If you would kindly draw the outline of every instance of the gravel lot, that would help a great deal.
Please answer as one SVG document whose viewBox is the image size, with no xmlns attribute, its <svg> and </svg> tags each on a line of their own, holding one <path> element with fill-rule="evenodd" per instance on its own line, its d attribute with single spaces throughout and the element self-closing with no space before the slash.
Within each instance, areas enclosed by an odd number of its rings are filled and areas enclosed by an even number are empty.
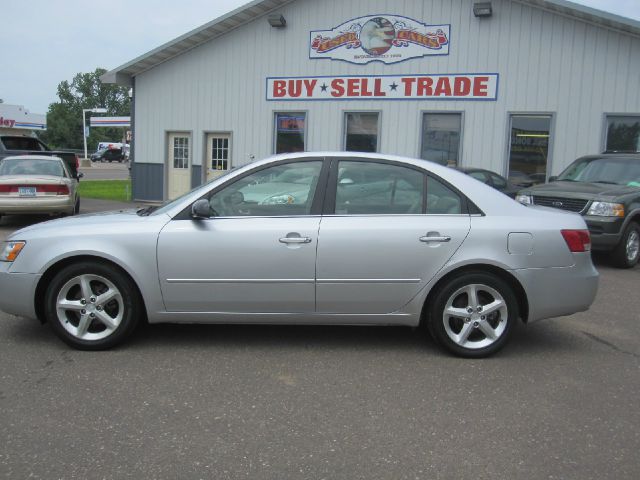
<svg viewBox="0 0 640 480">
<path fill-rule="evenodd" d="M 463 360 L 449 356 L 424 337 L 424 332 L 407 328 L 243 326 L 145 326 L 121 349 L 96 353 L 72 351 L 55 338 L 47 326 L 0 313 L 0 472 L 5 478 L 94 478 L 421 479 L 640 479 L 640 297 L 638 293 L 640 269 L 618 270 L 595 258 L 602 276 L 598 297 L 590 311 L 517 328 L 512 342 L 500 355 L 484 360 Z M 83 201 L 84 211 L 123 207 L 107 202 Z M 0 237 L 29 221 L 4 220 L 0 224 Z"/>
</svg>

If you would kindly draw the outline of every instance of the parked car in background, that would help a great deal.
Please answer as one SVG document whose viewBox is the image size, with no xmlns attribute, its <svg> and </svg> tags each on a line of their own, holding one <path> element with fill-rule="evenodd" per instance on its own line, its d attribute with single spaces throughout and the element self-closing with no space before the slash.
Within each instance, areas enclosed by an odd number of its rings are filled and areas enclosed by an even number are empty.
<svg viewBox="0 0 640 480">
<path fill-rule="evenodd" d="M 0 216 L 10 214 L 28 214 L 73 215 L 79 213 L 80 201 L 77 189 L 78 180 L 73 178 L 64 161 L 58 157 L 54 157 L 31 155 L 23 155 L 4 158 L 0 163 Z"/>
<path fill-rule="evenodd" d="M 122 149 L 116 148 L 106 148 L 94 153 L 90 156 L 91 161 L 96 162 L 98 161 L 103 162 L 111 162 L 115 161 L 122 162 L 126 159 Z"/>
<path fill-rule="evenodd" d="M 160 207 L 64 219 L 28 227 L 12 234 L 0 247 L 0 309 L 13 314 L 49 322 L 56 335 L 75 348 L 96 350 L 112 347 L 128 337 L 142 317 L 153 323 L 261 323 L 426 325 L 436 341 L 457 355 L 475 357 L 490 355 L 504 346 L 517 320 L 529 322 L 586 310 L 595 298 L 599 276 L 591 261 L 589 235 L 582 217 L 559 211 L 523 207 L 492 188 L 453 169 L 423 160 L 376 154 L 319 152 L 282 155 L 245 165 Z"/>
<path fill-rule="evenodd" d="M 582 157 L 576 160 L 557 177 L 550 177 L 550 184 L 540 185 L 522 190 L 517 196 L 517 200 L 525 204 L 541 205 L 578 213 L 584 217 L 592 238 L 593 249 L 608 252 L 614 264 L 622 268 L 629 268 L 637 264 L 640 257 L 640 154 L 601 154 Z"/>
<path fill-rule="evenodd" d="M 74 152 L 54 151 L 38 139 L 33 137 L 18 135 L 0 135 L 0 160 L 6 157 L 18 155 L 36 155 L 55 156 L 63 159 L 71 176 L 78 179 L 79 158 Z"/>
<path fill-rule="evenodd" d="M 528 187 L 533 185 L 537 183 L 535 179 L 523 172 L 516 170 L 510 170 L 508 177 L 509 182 L 516 186 L 523 187 Z"/>
<path fill-rule="evenodd" d="M 510 197 L 514 199 L 521 187 L 516 186 L 500 175 L 489 170 L 472 167 L 454 167 L 458 170 L 492 187 Z"/>
</svg>

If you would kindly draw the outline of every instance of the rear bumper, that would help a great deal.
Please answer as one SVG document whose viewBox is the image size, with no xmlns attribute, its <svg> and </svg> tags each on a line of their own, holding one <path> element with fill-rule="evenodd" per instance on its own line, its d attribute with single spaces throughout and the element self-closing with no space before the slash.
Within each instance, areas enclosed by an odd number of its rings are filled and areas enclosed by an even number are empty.
<svg viewBox="0 0 640 480">
<path fill-rule="evenodd" d="M 594 301 L 598 288 L 599 274 L 593 265 L 590 254 L 585 253 L 581 254 L 574 254 L 576 260 L 575 265 L 568 267 L 518 269 L 511 272 L 519 279 L 527 295 L 529 306 L 529 312 L 528 323 L 543 319 L 568 315 L 587 310 Z"/>
<path fill-rule="evenodd" d="M 42 275 L 38 274 L 12 273 L 9 270 L 11 264 L 6 262 L 0 262 L 0 309 L 4 312 L 18 316 L 29 318 L 37 318 L 34 301 L 36 287 Z"/>
<path fill-rule="evenodd" d="M 49 197 L 11 197 L 0 198 L 0 214 L 26 214 L 69 213 L 73 211 L 74 207 L 74 199 L 70 196 L 53 196 Z"/>
</svg>

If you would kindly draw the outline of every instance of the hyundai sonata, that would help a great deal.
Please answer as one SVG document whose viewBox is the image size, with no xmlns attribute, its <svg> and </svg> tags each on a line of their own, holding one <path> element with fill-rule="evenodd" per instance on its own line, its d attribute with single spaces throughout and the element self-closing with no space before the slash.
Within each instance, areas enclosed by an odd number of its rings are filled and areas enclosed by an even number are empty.
<svg viewBox="0 0 640 480">
<path fill-rule="evenodd" d="M 526 207 L 461 172 L 423 160 L 384 155 L 345 153 L 303 153 L 271 157 L 232 171 L 160 207 L 60 219 L 28 227 L 14 233 L 2 247 L 0 258 L 0 308 L 6 312 L 47 322 L 61 339 L 77 349 L 106 349 L 123 341 L 140 321 L 199 323 L 276 323 L 426 326 L 435 340 L 455 354 L 470 357 L 488 356 L 505 345 L 516 321 L 530 322 L 586 310 L 596 295 L 598 276 L 590 257 L 590 236 L 580 215 L 537 207 Z"/>
</svg>

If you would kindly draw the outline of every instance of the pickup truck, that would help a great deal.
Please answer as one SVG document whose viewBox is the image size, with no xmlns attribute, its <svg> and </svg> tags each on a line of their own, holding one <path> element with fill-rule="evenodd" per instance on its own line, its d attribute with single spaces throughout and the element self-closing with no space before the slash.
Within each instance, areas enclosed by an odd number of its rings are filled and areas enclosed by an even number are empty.
<svg viewBox="0 0 640 480">
<path fill-rule="evenodd" d="M 54 156 L 62 158 L 65 162 L 74 178 L 78 179 L 78 174 L 79 160 L 76 154 L 71 152 L 58 151 L 52 150 L 46 145 L 38 139 L 32 137 L 16 135 L 0 135 L 0 161 L 6 157 L 11 156 L 33 154 L 39 155 Z"/>
</svg>

